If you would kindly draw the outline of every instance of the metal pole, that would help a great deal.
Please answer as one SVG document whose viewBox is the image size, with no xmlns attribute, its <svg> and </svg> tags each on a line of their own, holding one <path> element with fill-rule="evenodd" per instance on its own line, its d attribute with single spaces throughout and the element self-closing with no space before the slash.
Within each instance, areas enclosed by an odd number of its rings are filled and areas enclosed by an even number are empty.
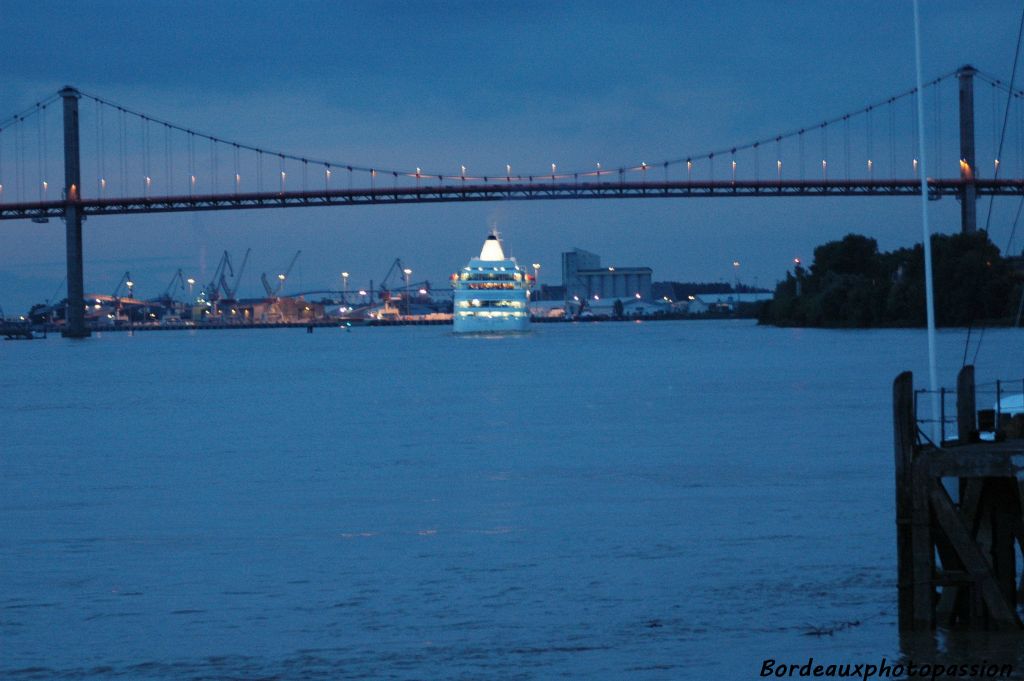
<svg viewBox="0 0 1024 681">
<path fill-rule="evenodd" d="M 84 293 L 82 239 L 82 217 L 80 205 L 80 155 L 79 144 L 78 91 L 67 85 L 59 93 L 63 100 L 65 178 L 64 197 L 65 201 L 64 216 L 66 231 L 67 288 L 68 296 L 65 327 L 62 331 L 63 336 L 73 338 L 84 338 L 90 336 L 90 330 L 86 327 L 84 317 Z"/>
<path fill-rule="evenodd" d="M 934 299 L 932 261 L 928 212 L 928 195 L 927 168 L 925 150 L 925 126 L 922 67 L 921 60 L 919 6 L 918 0 L 914 0 L 913 8 L 915 31 L 915 57 L 916 65 L 918 136 L 919 145 L 923 240 L 924 255 L 928 334 L 929 379 L 932 396 L 932 414 L 939 413 L 936 361 L 936 353 Z M 937 429 L 933 429 L 933 436 L 937 433 Z"/>
<path fill-rule="evenodd" d="M 945 399 L 946 391 L 944 387 L 940 389 L 940 422 L 941 438 L 937 444 L 940 448 L 945 439 L 945 425 L 946 421 L 945 414 Z"/>
<path fill-rule="evenodd" d="M 976 199 L 977 191 L 974 182 L 976 174 L 975 153 L 973 77 L 977 70 L 972 66 L 966 65 L 958 71 L 959 91 L 960 163 L 960 176 L 964 183 L 960 189 L 961 209 L 961 227 L 963 234 L 976 231 Z"/>
<path fill-rule="evenodd" d="M 1001 421 L 1001 381 L 997 380 L 996 383 L 996 393 L 995 416 L 994 421 L 996 434 L 997 438 L 1000 431 Z"/>
</svg>

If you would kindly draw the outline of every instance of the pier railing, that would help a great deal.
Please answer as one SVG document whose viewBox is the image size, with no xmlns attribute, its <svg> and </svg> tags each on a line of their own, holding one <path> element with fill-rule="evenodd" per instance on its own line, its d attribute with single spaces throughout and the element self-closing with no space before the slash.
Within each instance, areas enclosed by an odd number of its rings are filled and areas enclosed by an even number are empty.
<svg viewBox="0 0 1024 681">
<path fill-rule="evenodd" d="M 969 438 L 971 433 L 976 431 L 1000 433 L 1007 417 L 1003 400 L 1007 395 L 1024 394 L 1024 378 L 1007 380 L 999 379 L 991 382 L 974 384 L 974 402 L 980 400 L 981 407 L 962 414 L 957 404 L 964 399 L 962 395 L 964 387 L 952 388 L 941 387 L 936 391 L 925 389 L 915 389 L 913 395 L 913 409 L 920 436 L 931 443 L 932 424 L 937 424 L 938 442 L 933 444 L 941 444 Z M 932 414 L 930 395 L 939 394 L 939 414 Z M 961 436 L 961 416 L 965 430 Z"/>
</svg>

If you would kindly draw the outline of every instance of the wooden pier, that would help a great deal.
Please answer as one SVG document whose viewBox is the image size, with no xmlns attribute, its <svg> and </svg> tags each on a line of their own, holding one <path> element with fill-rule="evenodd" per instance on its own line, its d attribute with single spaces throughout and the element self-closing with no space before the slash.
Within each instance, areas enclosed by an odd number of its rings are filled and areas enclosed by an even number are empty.
<svg viewBox="0 0 1024 681">
<path fill-rule="evenodd" d="M 1014 421 L 996 418 L 997 442 L 979 442 L 973 366 L 964 366 L 957 380 L 957 440 L 936 445 L 921 436 L 915 411 L 912 373 L 904 372 L 895 379 L 893 390 L 897 539 L 899 628 L 904 631 L 930 631 L 937 626 L 975 630 L 1022 630 L 1022 623 L 1016 611 L 1024 595 L 1024 580 L 1017 582 L 1017 544 L 1024 553 L 1024 442 L 1019 432 L 1008 428 Z M 1017 438 L 1005 438 L 1008 431 Z"/>
</svg>

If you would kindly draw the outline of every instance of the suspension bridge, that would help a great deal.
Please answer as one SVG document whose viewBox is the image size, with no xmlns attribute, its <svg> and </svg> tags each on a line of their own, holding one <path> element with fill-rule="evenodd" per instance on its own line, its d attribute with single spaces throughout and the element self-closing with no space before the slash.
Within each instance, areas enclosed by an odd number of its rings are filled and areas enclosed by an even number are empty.
<svg viewBox="0 0 1024 681">
<path fill-rule="evenodd" d="M 324 206 L 521 200 L 736 197 L 918 196 L 921 188 L 916 119 L 917 96 L 925 98 L 931 132 L 924 147 L 929 155 L 927 186 L 930 198 L 954 197 L 960 202 L 962 231 L 977 230 L 977 200 L 982 196 L 1024 195 L 1024 91 L 966 65 L 929 81 L 920 94 L 915 87 L 842 115 L 738 145 L 657 162 L 563 170 L 553 163 L 539 172 L 520 174 L 509 163 L 490 174 L 473 173 L 463 165 L 450 172 L 418 168 L 394 169 L 312 158 L 226 139 L 158 118 L 69 86 L 0 123 L 0 220 L 65 220 L 69 311 L 64 336 L 88 337 L 84 318 L 82 220 L 102 215 Z M 976 116 L 975 80 L 990 86 L 991 120 Z M 52 186 L 50 174 L 63 165 L 63 187 L 58 191 Z M 83 147 L 89 160 L 83 168 Z M 94 176 L 83 182 L 83 171 Z"/>
</svg>

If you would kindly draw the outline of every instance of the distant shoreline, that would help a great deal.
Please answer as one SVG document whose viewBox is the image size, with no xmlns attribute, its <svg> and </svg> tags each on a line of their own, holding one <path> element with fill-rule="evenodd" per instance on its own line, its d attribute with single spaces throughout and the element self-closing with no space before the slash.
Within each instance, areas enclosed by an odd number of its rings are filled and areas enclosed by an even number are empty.
<svg viewBox="0 0 1024 681">
<path fill-rule="evenodd" d="M 212 324 L 122 325 L 89 329 L 94 334 L 109 332 L 116 333 L 142 331 L 234 330 L 252 330 L 286 328 L 304 329 L 329 328 L 354 328 L 408 326 L 451 326 L 451 320 L 320 320 L 305 322 L 282 322 L 251 324 Z M 713 313 L 691 314 L 680 313 L 643 317 L 620 317 L 598 316 L 577 319 L 549 318 L 535 318 L 530 321 L 536 324 L 546 324 L 626 322 L 689 321 L 714 320 L 756 320 L 755 315 L 747 314 Z M 59 336 L 63 327 L 55 325 L 37 326 L 29 327 L 34 333 Z"/>
</svg>

